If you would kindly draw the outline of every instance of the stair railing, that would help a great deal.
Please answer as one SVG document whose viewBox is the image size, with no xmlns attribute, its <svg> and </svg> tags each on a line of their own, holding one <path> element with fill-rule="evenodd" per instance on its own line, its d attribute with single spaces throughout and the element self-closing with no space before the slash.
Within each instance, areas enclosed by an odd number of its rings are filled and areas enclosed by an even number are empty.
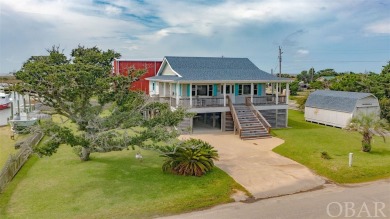
<svg viewBox="0 0 390 219">
<path fill-rule="evenodd" d="M 233 105 L 231 99 L 229 95 L 225 96 L 227 97 L 228 103 L 232 116 L 234 124 L 234 134 L 236 134 L 236 130 L 238 129 L 238 133 L 241 139 L 242 139 L 241 136 L 242 128 L 237 116 L 237 114 Z"/>
<path fill-rule="evenodd" d="M 270 135 L 271 130 L 271 126 L 268 122 L 259 111 L 255 109 L 253 104 L 250 99 L 250 97 L 246 97 L 245 102 L 246 104 L 256 116 L 263 125 L 267 130 L 267 131 Z"/>
</svg>

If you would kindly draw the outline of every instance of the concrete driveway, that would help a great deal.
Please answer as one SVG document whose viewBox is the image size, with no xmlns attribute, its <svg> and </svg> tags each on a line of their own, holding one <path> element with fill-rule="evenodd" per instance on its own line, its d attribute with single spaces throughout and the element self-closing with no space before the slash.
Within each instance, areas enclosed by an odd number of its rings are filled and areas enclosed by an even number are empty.
<svg viewBox="0 0 390 219">
<path fill-rule="evenodd" d="M 209 143 L 219 151 L 220 160 L 215 164 L 226 172 L 245 188 L 257 199 L 266 198 L 306 191 L 320 187 L 326 182 L 322 178 L 314 174 L 306 167 L 296 162 L 272 152 L 273 148 L 283 143 L 285 141 L 275 137 L 266 139 L 250 140 L 240 140 L 239 137 L 230 132 L 203 134 L 182 135 L 181 139 L 195 138 L 203 140 Z"/>
</svg>

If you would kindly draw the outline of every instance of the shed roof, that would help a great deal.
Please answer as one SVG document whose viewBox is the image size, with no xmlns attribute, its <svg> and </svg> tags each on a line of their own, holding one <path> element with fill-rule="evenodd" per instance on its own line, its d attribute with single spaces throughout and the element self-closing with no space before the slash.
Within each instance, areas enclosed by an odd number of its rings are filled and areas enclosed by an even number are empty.
<svg viewBox="0 0 390 219">
<path fill-rule="evenodd" d="M 341 91 L 321 90 L 317 90 L 309 95 L 305 105 L 307 107 L 317 108 L 345 112 L 353 112 L 356 106 L 357 101 L 364 98 L 371 96 L 375 97 L 372 93 L 349 92 Z"/>
<path fill-rule="evenodd" d="M 261 70 L 247 58 L 237 58 L 215 57 L 188 57 L 166 56 L 163 62 L 166 62 L 165 67 L 171 67 L 179 76 L 170 79 L 174 81 L 290 81 L 290 79 L 284 78 L 279 78 Z M 156 80 L 160 80 L 161 75 L 149 78 L 149 79 Z M 160 70 L 159 75 L 164 66 L 164 63 L 163 66 Z"/>
</svg>

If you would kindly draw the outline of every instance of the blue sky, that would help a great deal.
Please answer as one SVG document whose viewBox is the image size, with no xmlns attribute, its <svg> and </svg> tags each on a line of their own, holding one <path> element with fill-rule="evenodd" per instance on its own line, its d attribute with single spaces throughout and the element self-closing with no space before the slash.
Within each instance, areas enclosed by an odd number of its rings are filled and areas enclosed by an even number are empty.
<svg viewBox="0 0 390 219">
<path fill-rule="evenodd" d="M 122 54 L 122 58 L 127 59 L 161 58 L 166 55 L 175 56 L 208 56 L 247 57 L 261 69 L 268 72 L 279 72 L 278 63 L 278 46 L 282 47 L 283 54 L 282 73 L 299 73 L 312 67 L 318 70 L 332 68 L 339 72 L 351 71 L 356 72 L 380 72 L 390 59 L 390 1 L 386 0 L 248 0 L 195 0 L 191 1 L 155 0 L 0 0 L 0 74 L 6 74 L 12 71 L 19 70 L 23 62 L 33 55 L 44 55 L 52 45 L 60 45 L 66 55 L 78 45 L 97 46 L 103 49 L 113 49 Z"/>
</svg>

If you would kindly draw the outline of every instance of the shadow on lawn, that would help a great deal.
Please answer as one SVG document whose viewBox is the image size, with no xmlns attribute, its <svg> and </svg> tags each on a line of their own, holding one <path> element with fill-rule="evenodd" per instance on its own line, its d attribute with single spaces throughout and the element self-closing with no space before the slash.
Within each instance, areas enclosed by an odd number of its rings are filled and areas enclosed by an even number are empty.
<svg viewBox="0 0 390 219">
<path fill-rule="evenodd" d="M 390 156 L 390 146 L 388 150 L 384 149 L 375 149 L 375 146 L 374 145 L 372 150 L 370 150 L 372 151 L 367 153 L 373 155 L 378 156 Z"/>
<path fill-rule="evenodd" d="M 321 125 L 314 123 L 312 123 L 304 121 L 289 120 L 288 127 L 290 127 L 294 129 L 321 129 L 325 128 L 328 126 Z"/>
</svg>

